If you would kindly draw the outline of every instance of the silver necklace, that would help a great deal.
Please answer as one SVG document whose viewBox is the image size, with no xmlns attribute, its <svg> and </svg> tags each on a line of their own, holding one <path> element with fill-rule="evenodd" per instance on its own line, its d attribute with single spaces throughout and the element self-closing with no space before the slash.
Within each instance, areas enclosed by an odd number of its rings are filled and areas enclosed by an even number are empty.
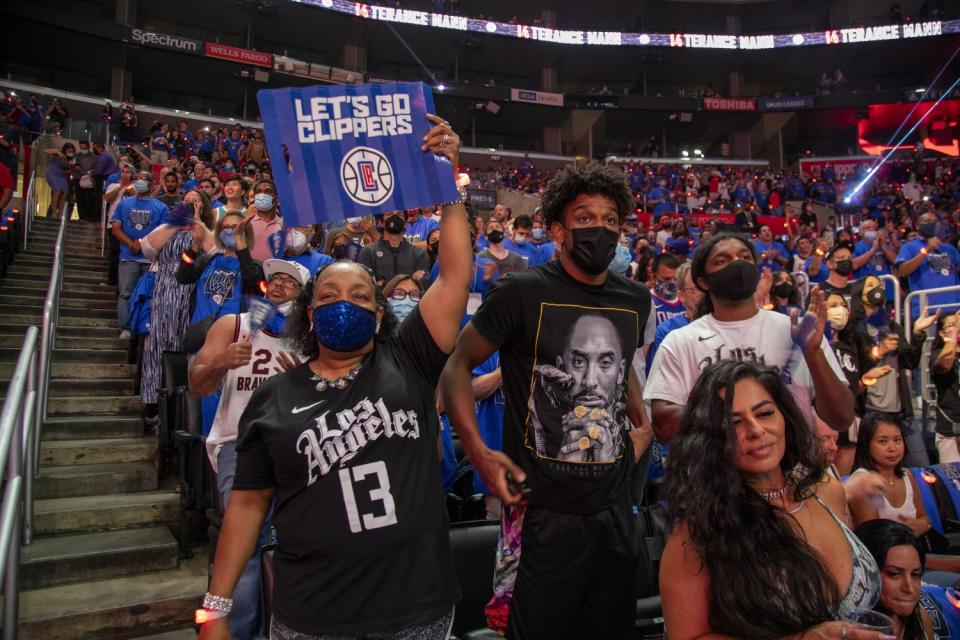
<svg viewBox="0 0 960 640">
<path fill-rule="evenodd" d="M 363 365 L 363 361 L 361 361 L 346 374 L 340 377 L 332 379 L 325 378 L 318 373 L 309 379 L 317 382 L 316 389 L 319 393 L 328 389 L 343 390 L 356 378 Z"/>
<path fill-rule="evenodd" d="M 801 510 L 803 509 L 805 503 L 802 499 L 795 508 L 786 512 L 787 514 L 792 515 L 797 513 Z"/>
<path fill-rule="evenodd" d="M 781 489 L 777 490 L 760 491 L 759 493 L 761 497 L 765 500 L 769 502 L 782 499 L 787 495 L 789 489 L 788 485 L 784 485 Z"/>
</svg>

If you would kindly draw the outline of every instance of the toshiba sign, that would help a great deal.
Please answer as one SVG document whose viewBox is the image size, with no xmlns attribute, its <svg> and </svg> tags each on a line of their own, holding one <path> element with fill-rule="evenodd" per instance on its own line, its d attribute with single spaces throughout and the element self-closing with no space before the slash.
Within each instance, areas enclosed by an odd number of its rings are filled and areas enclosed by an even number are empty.
<svg viewBox="0 0 960 640">
<path fill-rule="evenodd" d="M 179 36 L 142 30 L 135 28 L 131 30 L 131 40 L 137 44 L 182 52 L 197 55 L 203 55 L 204 41 Z"/>
</svg>

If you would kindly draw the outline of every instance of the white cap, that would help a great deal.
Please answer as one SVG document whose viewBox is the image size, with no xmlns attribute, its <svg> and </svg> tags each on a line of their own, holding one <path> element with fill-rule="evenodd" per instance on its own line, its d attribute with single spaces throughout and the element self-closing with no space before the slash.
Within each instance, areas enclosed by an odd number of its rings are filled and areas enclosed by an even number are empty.
<svg viewBox="0 0 960 640">
<path fill-rule="evenodd" d="M 269 259 L 263 262 L 263 270 L 267 281 L 274 275 L 278 273 L 286 274 L 301 284 L 301 286 L 305 285 L 311 276 L 309 272 L 306 268 L 295 262 L 278 259 Z"/>
</svg>

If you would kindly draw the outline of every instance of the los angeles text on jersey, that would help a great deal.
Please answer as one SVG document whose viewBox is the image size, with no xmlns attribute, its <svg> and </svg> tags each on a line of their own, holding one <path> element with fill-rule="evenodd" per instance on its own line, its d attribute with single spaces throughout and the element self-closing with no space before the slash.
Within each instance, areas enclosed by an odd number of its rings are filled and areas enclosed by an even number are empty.
<svg viewBox="0 0 960 640">
<path fill-rule="evenodd" d="M 337 463 L 341 466 L 356 456 L 361 449 L 382 437 L 389 438 L 397 437 L 419 439 L 420 435 L 417 412 L 410 410 L 401 410 L 390 412 L 381 398 L 374 402 L 365 398 L 351 409 L 340 411 L 331 419 L 329 410 L 314 419 L 315 424 L 301 433 L 296 442 L 297 452 L 305 456 L 308 474 L 308 486 L 315 482 L 319 476 L 326 475 Z"/>
<path fill-rule="evenodd" d="M 293 100 L 297 120 L 299 143 L 318 143 L 333 140 L 341 140 L 348 136 L 358 138 L 362 136 L 371 137 L 406 135 L 413 132 L 410 96 L 406 93 L 375 95 L 371 106 L 369 96 L 335 96 L 310 98 L 306 105 L 299 99 Z"/>
</svg>

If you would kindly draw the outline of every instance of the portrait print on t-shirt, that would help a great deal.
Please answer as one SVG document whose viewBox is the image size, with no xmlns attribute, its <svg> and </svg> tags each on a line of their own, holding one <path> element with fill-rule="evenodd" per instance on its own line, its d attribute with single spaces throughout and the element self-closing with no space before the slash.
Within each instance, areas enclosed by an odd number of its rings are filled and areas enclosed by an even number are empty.
<svg viewBox="0 0 960 640">
<path fill-rule="evenodd" d="M 536 335 L 535 356 L 528 407 L 525 443 L 540 458 L 577 463 L 613 463 L 624 454 L 624 445 L 622 437 L 628 418 L 624 400 L 629 362 L 639 338 L 639 320 L 635 310 L 586 307 L 543 303 L 540 308 L 540 316 Z"/>
</svg>

